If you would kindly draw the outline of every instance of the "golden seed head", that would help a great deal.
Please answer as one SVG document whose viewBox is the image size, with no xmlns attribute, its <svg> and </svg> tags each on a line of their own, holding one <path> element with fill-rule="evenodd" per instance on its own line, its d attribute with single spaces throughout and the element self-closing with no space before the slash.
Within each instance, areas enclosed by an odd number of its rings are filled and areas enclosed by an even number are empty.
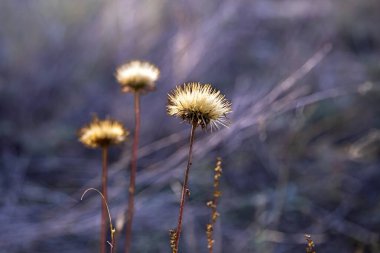
<svg viewBox="0 0 380 253">
<path fill-rule="evenodd" d="M 126 139 L 129 134 L 129 132 L 124 128 L 122 124 L 117 121 L 112 120 L 108 119 L 104 120 L 100 120 L 96 117 L 94 117 L 93 121 L 79 130 L 79 141 L 83 143 L 86 146 L 91 148 L 104 147 L 108 147 L 109 145 L 113 145 L 118 144 L 122 142 Z"/>
<path fill-rule="evenodd" d="M 168 102 L 167 111 L 169 115 L 179 117 L 188 122 L 197 126 L 199 125 L 203 128 L 205 128 L 209 125 L 217 127 L 220 125 L 226 126 L 227 122 L 226 115 L 232 111 L 230 102 L 219 91 L 215 89 L 209 84 L 203 84 L 195 82 L 189 83 L 177 87 L 168 95 Z"/>
<path fill-rule="evenodd" d="M 158 68 L 151 64 L 147 62 L 135 61 L 122 65 L 117 68 L 115 75 L 117 80 L 122 87 L 122 92 L 145 92 L 153 90 L 155 87 L 155 82 L 159 76 L 159 72 Z"/>
</svg>

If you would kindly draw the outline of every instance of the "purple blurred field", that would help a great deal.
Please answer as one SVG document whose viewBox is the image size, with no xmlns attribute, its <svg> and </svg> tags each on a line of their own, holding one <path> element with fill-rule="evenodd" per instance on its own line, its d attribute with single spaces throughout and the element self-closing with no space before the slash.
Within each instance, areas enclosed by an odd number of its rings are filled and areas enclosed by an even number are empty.
<svg viewBox="0 0 380 253">
<path fill-rule="evenodd" d="M 89 187 L 100 188 L 101 151 L 86 149 L 77 140 L 77 130 L 89 121 L 95 112 L 101 118 L 110 116 L 123 122 L 129 130 L 133 128 L 133 96 L 121 92 L 114 76 L 117 65 L 136 59 L 150 61 L 161 69 L 156 91 L 142 97 L 142 125 L 132 252 L 141 253 L 170 252 L 168 231 L 176 226 L 180 188 L 186 162 L 189 126 L 166 114 L 167 93 L 175 86 L 190 81 L 210 83 L 222 91 L 233 105 L 230 127 L 211 132 L 197 131 L 194 157 L 190 180 L 191 196 L 185 211 L 185 221 L 180 253 L 208 252 L 205 229 L 210 213 L 205 203 L 212 197 L 213 170 L 217 156 L 223 158 L 222 197 L 218 208 L 221 215 L 215 230 L 215 253 L 246 252 L 274 253 L 305 252 L 306 243 L 304 233 L 311 234 L 317 246 L 317 253 L 348 252 L 357 253 L 380 252 L 380 2 L 376 0 L 293 0 L 217 0 L 213 1 L 127 0 L 37 0 L 33 1 L 0 0 L 0 123 L 0 253 L 98 252 L 100 201 L 98 196 L 91 193 L 81 202 L 81 194 Z M 129 140 L 124 146 L 111 148 L 109 194 L 111 212 L 116 225 L 123 222 L 127 203 L 128 173 L 131 144 Z M 123 252 L 124 231 L 120 231 L 117 253 Z"/>
</svg>

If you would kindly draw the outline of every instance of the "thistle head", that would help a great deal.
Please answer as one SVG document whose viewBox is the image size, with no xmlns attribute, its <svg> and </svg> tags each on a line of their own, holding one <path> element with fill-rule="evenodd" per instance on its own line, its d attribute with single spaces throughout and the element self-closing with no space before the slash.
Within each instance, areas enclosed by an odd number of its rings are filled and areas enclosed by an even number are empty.
<svg viewBox="0 0 380 253">
<path fill-rule="evenodd" d="M 178 117 L 191 124 L 205 128 L 209 125 L 217 127 L 220 125 L 226 126 L 227 122 L 226 115 L 232 111 L 230 102 L 219 91 L 215 89 L 209 84 L 203 84 L 196 82 L 188 83 L 181 86 L 177 86 L 168 96 L 168 102 L 167 111 L 169 115 Z"/>
<path fill-rule="evenodd" d="M 140 92 L 144 93 L 153 90 L 155 87 L 155 82 L 158 78 L 159 72 L 158 68 L 151 64 L 147 62 L 135 61 L 129 62 L 131 63 L 124 64 L 117 68 L 115 75 L 117 80 L 121 86 L 123 92 Z"/>
<path fill-rule="evenodd" d="M 111 145 L 115 145 L 125 141 L 129 133 L 123 126 L 120 122 L 113 120 L 108 119 L 104 120 L 100 120 L 95 116 L 91 123 L 83 127 L 79 131 L 79 141 L 83 143 L 86 147 L 94 148 L 103 147 L 101 148 L 107 147 Z"/>
</svg>

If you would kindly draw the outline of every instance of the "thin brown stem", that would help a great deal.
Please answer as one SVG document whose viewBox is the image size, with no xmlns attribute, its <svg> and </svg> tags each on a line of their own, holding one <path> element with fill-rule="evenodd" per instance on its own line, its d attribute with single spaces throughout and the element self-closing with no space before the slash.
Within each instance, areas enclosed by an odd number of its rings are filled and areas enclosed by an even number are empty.
<svg viewBox="0 0 380 253">
<path fill-rule="evenodd" d="M 138 148 L 139 139 L 140 125 L 140 95 L 137 91 L 134 94 L 134 99 L 135 121 L 135 128 L 133 145 L 132 152 L 131 164 L 130 179 L 128 199 L 127 221 L 126 222 L 126 232 L 125 253 L 127 253 L 130 251 L 131 244 L 132 230 L 132 226 L 134 211 L 134 203 L 135 183 L 137 166 Z"/>
<path fill-rule="evenodd" d="M 102 253 L 106 253 L 106 234 L 107 230 L 106 226 L 107 218 L 107 205 L 106 207 L 107 199 L 107 169 L 108 151 L 108 147 L 103 147 L 102 150 L 102 178 L 101 182 L 102 186 L 101 190 L 102 194 L 104 197 L 104 201 L 102 201 L 101 225 L 100 246 L 100 252 Z"/>
<path fill-rule="evenodd" d="M 197 126 L 195 122 L 192 125 L 190 137 L 189 151 L 188 158 L 187 167 L 185 173 L 184 182 L 182 188 L 179 214 L 178 223 L 176 231 L 175 246 L 174 252 L 178 252 L 178 250 L 180 235 L 182 227 L 183 214 L 186 197 L 189 193 L 188 185 L 189 173 L 192 162 L 192 152 L 195 134 L 195 130 Z"/>
</svg>

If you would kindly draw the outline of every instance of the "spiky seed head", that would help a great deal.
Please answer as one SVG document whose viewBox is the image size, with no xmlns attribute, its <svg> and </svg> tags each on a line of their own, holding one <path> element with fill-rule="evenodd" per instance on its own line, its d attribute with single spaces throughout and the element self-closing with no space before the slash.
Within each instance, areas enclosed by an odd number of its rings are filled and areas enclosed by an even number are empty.
<svg viewBox="0 0 380 253">
<path fill-rule="evenodd" d="M 158 68 L 151 64 L 147 62 L 136 61 L 132 61 L 132 62 L 124 64 L 117 68 L 115 75 L 117 80 L 121 86 L 123 92 L 140 92 L 144 93 L 153 90 L 155 87 L 155 82 L 158 78 L 160 73 Z"/>
<path fill-rule="evenodd" d="M 81 142 L 86 146 L 91 148 L 106 147 L 111 145 L 115 145 L 125 141 L 129 133 L 123 126 L 120 122 L 113 120 L 108 119 L 104 120 L 100 120 L 95 116 L 91 123 L 90 123 L 79 130 L 79 141 Z"/>
<path fill-rule="evenodd" d="M 167 111 L 169 115 L 178 117 L 196 126 L 200 125 L 203 129 L 209 125 L 217 127 L 220 125 L 227 126 L 227 114 L 232 111 L 230 102 L 219 91 L 215 89 L 209 84 L 202 84 L 198 82 L 192 82 L 176 87 L 168 96 L 168 102 Z"/>
</svg>

